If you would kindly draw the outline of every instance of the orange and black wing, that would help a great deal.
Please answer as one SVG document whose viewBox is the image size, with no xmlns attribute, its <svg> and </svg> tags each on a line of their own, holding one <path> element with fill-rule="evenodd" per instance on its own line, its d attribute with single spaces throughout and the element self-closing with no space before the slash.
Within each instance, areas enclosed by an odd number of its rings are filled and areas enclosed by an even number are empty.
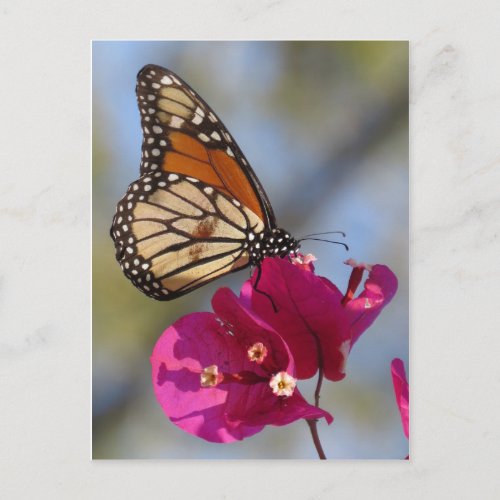
<svg viewBox="0 0 500 500">
<path fill-rule="evenodd" d="M 219 190 L 247 207 L 261 219 L 267 228 L 275 227 L 275 217 L 270 203 L 258 179 L 238 146 L 226 128 L 214 112 L 192 88 L 173 72 L 156 65 L 147 65 L 138 73 L 136 90 L 144 138 L 142 148 L 141 175 L 158 172 L 173 173 L 194 178 Z"/>
</svg>

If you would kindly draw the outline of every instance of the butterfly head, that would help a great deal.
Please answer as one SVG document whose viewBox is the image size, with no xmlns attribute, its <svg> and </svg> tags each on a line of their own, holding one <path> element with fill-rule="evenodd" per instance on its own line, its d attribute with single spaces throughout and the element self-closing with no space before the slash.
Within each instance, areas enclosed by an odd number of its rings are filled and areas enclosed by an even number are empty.
<svg viewBox="0 0 500 500">
<path fill-rule="evenodd" d="M 284 257 L 297 251 L 300 246 L 299 242 L 292 237 L 288 232 L 280 228 L 274 228 L 272 229 L 266 229 L 262 232 L 258 234 L 252 233 L 248 233 L 248 249 L 250 256 L 250 260 L 253 265 L 258 265 L 266 257 Z"/>
</svg>

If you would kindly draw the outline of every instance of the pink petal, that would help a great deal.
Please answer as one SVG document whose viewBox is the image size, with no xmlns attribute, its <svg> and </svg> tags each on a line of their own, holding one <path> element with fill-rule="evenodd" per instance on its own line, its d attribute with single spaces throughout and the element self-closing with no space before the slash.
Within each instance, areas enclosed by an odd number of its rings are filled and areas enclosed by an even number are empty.
<svg viewBox="0 0 500 500">
<path fill-rule="evenodd" d="M 398 283 L 395 275 L 387 266 L 378 264 L 372 266 L 367 279 L 365 283 L 363 292 L 357 297 L 347 303 L 345 307 L 351 326 L 352 346 L 358 340 L 361 335 L 375 320 L 386 305 L 391 301 L 397 290 Z"/>
<path fill-rule="evenodd" d="M 257 425 L 261 424 L 265 425 L 272 420 L 272 425 L 279 426 L 287 425 L 299 419 L 314 419 L 325 418 L 328 424 L 333 423 L 333 418 L 330 413 L 322 409 L 309 404 L 303 397 L 296 388 L 293 395 L 287 398 L 281 398 L 278 405 L 274 400 L 264 412 L 254 413 L 251 420 L 252 424 Z M 276 400 L 276 395 L 272 397 Z"/>
<path fill-rule="evenodd" d="M 391 364 L 391 370 L 395 394 L 396 400 L 401 416 L 403 430 L 406 437 L 409 438 L 409 386 L 407 380 L 403 361 L 398 358 L 394 358 Z"/>
<path fill-rule="evenodd" d="M 397 279 L 387 266 L 376 265 L 372 267 L 364 289 L 358 298 L 354 298 L 356 285 L 360 282 L 365 265 L 355 266 L 353 273 L 355 279 L 351 279 L 349 294 L 344 295 L 335 285 L 325 278 L 316 276 L 310 269 L 304 270 L 302 265 L 294 265 L 284 259 L 276 258 L 266 258 L 261 265 L 261 275 L 256 292 L 254 288 L 257 274 L 253 274 L 252 281 L 244 285 L 241 292 L 241 300 L 247 304 L 282 336 L 288 345 L 295 361 L 298 379 L 311 378 L 321 366 L 327 379 L 336 381 L 344 378 L 347 358 L 352 346 L 363 332 L 371 325 L 383 308 L 392 298 L 397 288 Z M 276 313 L 273 308 L 271 300 L 258 291 L 264 292 L 269 295 L 277 309 Z"/>
<path fill-rule="evenodd" d="M 260 431 L 266 425 L 283 425 L 301 418 L 325 418 L 331 422 L 331 414 L 307 404 L 296 389 L 290 398 L 278 397 L 273 394 L 269 382 L 271 374 L 283 370 L 293 375 L 294 364 L 289 351 L 281 337 L 240 303 L 237 297 L 228 289 L 220 289 L 213 298 L 214 309 L 218 311 L 220 318 L 211 313 L 195 313 L 183 317 L 165 331 L 156 344 L 151 358 L 155 394 L 165 413 L 175 425 L 190 433 L 212 442 L 229 442 L 243 439 Z M 226 375 L 225 381 L 214 387 L 200 387 L 200 375 L 203 369 L 214 364 Z M 249 360 L 247 354 L 248 347 L 257 342 L 263 342 L 269 354 L 261 365 Z M 246 383 L 232 374 L 245 377 Z"/>
<path fill-rule="evenodd" d="M 214 360 L 224 358 L 226 362 L 224 369 L 229 372 L 238 372 L 242 361 L 232 358 L 231 353 L 234 348 L 234 339 L 225 333 L 212 313 L 194 313 L 181 318 L 164 332 L 156 344 L 151 358 L 154 390 L 157 398 L 164 411 L 173 423 L 187 432 L 214 442 L 229 442 L 242 439 L 261 431 L 264 426 L 249 426 L 243 422 L 228 421 L 226 414 L 226 405 L 228 398 L 228 385 L 221 385 L 210 388 L 200 388 L 200 374 L 203 368 L 214 364 Z"/>
<path fill-rule="evenodd" d="M 217 291 L 212 300 L 212 305 L 217 315 L 222 319 L 233 325 L 240 331 L 244 331 L 249 343 L 253 343 L 262 339 L 262 329 L 266 329 L 266 340 L 271 347 L 269 351 L 273 357 L 265 360 L 262 366 L 270 372 L 276 372 L 285 367 L 288 374 L 295 375 L 294 362 L 287 345 L 279 335 L 266 323 L 247 307 L 245 307 L 245 301 L 238 299 L 234 293 L 228 288 L 222 288 Z M 279 404 L 275 395 L 267 387 L 261 387 L 259 392 L 255 389 L 252 395 L 256 400 L 248 400 L 249 395 L 245 395 L 247 406 L 254 408 L 259 408 L 259 412 L 243 410 L 247 423 L 252 422 L 253 424 L 262 423 L 276 425 L 285 425 L 301 418 L 325 418 L 329 424 L 334 420 L 331 414 L 319 408 L 308 404 L 296 388 L 291 398 L 278 398 Z M 238 392 L 237 387 L 234 394 Z"/>
<path fill-rule="evenodd" d="M 258 289 L 270 295 L 278 311 L 274 311 L 271 301 L 247 283 L 242 290 L 242 298 L 246 300 L 251 297 L 252 308 L 282 336 L 291 350 L 295 362 L 298 379 L 312 378 L 320 365 L 324 366 L 326 377 L 336 381 L 344 377 L 345 353 L 339 346 L 350 340 L 347 320 L 340 302 L 342 295 L 337 291 L 325 285 L 322 280 L 311 272 L 302 269 L 280 258 L 263 260 Z M 256 275 L 252 276 L 254 283 Z"/>
<path fill-rule="evenodd" d="M 237 331 L 243 332 L 246 340 L 249 345 L 253 344 L 265 337 L 270 346 L 269 354 L 261 367 L 271 372 L 283 369 L 295 377 L 295 368 L 294 361 L 288 347 L 281 337 L 275 332 L 271 326 L 258 316 L 247 306 L 245 301 L 241 300 L 228 288 L 219 288 L 212 298 L 212 306 L 217 316 L 229 324 L 234 326 Z"/>
</svg>

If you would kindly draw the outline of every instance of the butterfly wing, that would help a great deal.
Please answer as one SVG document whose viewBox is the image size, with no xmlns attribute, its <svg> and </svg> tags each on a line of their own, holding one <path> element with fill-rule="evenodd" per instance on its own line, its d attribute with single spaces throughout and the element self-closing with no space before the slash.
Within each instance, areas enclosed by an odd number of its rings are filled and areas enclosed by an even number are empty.
<svg viewBox="0 0 500 500">
<path fill-rule="evenodd" d="M 226 273 L 238 270 L 249 265 L 248 242 L 264 230 L 264 225 L 260 217 L 248 208 L 229 196 L 226 192 L 197 179 L 174 173 L 160 172 L 146 173 L 130 185 L 125 195 L 118 204 L 111 231 L 115 244 L 117 258 L 125 275 L 146 295 L 159 300 L 171 300 L 187 293 Z"/>
<path fill-rule="evenodd" d="M 275 227 L 275 217 L 269 200 L 257 177 L 235 141 L 215 113 L 193 89 L 173 72 L 156 65 L 147 65 L 138 73 L 136 90 L 144 138 L 142 147 L 141 174 L 160 171 L 194 177 L 239 201 L 261 219 L 268 228 Z"/>
</svg>

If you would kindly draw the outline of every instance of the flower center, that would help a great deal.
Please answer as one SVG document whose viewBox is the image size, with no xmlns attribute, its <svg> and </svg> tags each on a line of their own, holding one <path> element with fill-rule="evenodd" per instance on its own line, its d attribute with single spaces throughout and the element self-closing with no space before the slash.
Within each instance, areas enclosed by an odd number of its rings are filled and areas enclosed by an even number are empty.
<svg viewBox="0 0 500 500">
<path fill-rule="evenodd" d="M 203 369 L 202 373 L 200 375 L 200 383 L 201 387 L 213 387 L 219 384 L 223 380 L 224 376 L 221 374 L 219 374 L 217 365 L 212 365 Z"/>
<path fill-rule="evenodd" d="M 247 351 L 247 355 L 249 360 L 255 362 L 260 365 L 266 357 L 268 353 L 268 351 L 264 344 L 260 342 L 257 342 L 250 347 Z"/>
<path fill-rule="evenodd" d="M 278 396 L 286 396 L 288 397 L 292 395 L 294 390 L 296 386 L 296 379 L 284 371 L 282 371 L 271 377 L 269 384 L 274 394 Z"/>
<path fill-rule="evenodd" d="M 307 265 L 317 260 L 317 258 L 312 254 L 310 253 L 306 255 L 298 254 L 291 256 L 291 260 L 293 264 Z"/>
</svg>

